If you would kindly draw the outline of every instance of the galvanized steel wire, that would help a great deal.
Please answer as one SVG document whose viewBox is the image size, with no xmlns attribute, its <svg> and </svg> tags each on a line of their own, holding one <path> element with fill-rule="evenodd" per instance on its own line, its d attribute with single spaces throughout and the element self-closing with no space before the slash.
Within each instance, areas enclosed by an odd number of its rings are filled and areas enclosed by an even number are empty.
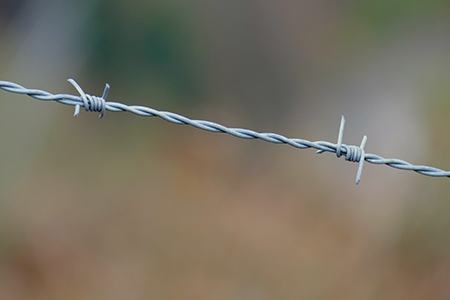
<svg viewBox="0 0 450 300">
<path fill-rule="evenodd" d="M 422 165 L 415 165 L 403 160 L 383 157 L 372 153 L 365 153 L 364 148 L 367 138 L 365 135 L 360 146 L 342 144 L 345 119 L 341 118 L 341 124 L 337 144 L 325 141 L 310 141 L 303 139 L 291 138 L 275 133 L 265 133 L 243 128 L 231 128 L 214 122 L 202 120 L 196 120 L 171 112 L 157 110 L 149 107 L 134 105 L 129 105 L 118 102 L 106 101 L 109 90 L 109 85 L 106 85 L 102 97 L 87 95 L 73 79 L 68 80 L 76 89 L 80 95 L 79 96 L 67 94 L 53 94 L 49 92 L 37 89 L 28 89 L 16 83 L 5 81 L 0 81 L 0 89 L 8 92 L 27 95 L 35 99 L 43 101 L 52 101 L 75 107 L 75 117 L 80 113 L 80 107 L 83 107 L 86 111 L 99 112 L 99 117 L 103 117 L 105 111 L 120 112 L 128 112 L 145 117 L 158 117 L 164 120 L 180 125 L 189 125 L 196 128 L 217 133 L 224 133 L 236 137 L 246 139 L 257 139 L 276 144 L 285 144 L 300 149 L 306 149 L 311 148 L 316 149 L 318 153 L 328 152 L 335 153 L 339 158 L 342 154 L 348 162 L 358 162 L 359 166 L 356 178 L 356 184 L 360 182 L 364 161 L 370 163 L 380 165 L 386 165 L 396 169 L 413 171 L 423 175 L 435 177 L 445 177 L 450 178 L 450 171 L 445 171 L 438 168 Z"/>
</svg>

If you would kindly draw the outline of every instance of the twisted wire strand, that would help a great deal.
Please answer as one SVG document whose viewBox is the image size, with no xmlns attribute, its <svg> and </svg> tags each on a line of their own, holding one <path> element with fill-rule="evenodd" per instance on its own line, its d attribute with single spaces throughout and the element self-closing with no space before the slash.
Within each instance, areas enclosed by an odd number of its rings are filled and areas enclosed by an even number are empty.
<svg viewBox="0 0 450 300">
<path fill-rule="evenodd" d="M 360 162 L 360 170 L 358 170 L 357 183 L 362 171 L 362 162 L 366 162 L 378 165 L 386 165 L 396 169 L 413 171 L 422 175 L 434 177 L 445 177 L 450 178 L 450 171 L 445 171 L 438 168 L 422 165 L 416 165 L 400 159 L 390 158 L 385 158 L 376 154 L 369 153 L 365 153 L 363 148 L 365 143 L 364 138 L 362 145 L 358 146 L 342 144 L 342 140 L 341 131 L 343 131 L 343 123 L 341 122 L 340 138 L 337 144 L 325 141 L 309 141 L 304 139 L 290 138 L 279 134 L 266 132 L 259 132 L 248 129 L 240 128 L 231 128 L 211 121 L 191 119 L 187 117 L 171 112 L 158 110 L 148 107 L 136 105 L 129 105 L 118 102 L 106 101 L 106 96 L 110 87 L 105 88 L 103 97 L 88 96 L 79 90 L 81 96 L 76 96 L 68 94 L 53 94 L 49 92 L 37 89 L 28 89 L 16 83 L 5 81 L 0 81 L 0 89 L 11 93 L 27 95 L 35 99 L 43 101 L 52 101 L 67 105 L 78 107 L 83 107 L 88 111 L 93 111 L 100 112 L 102 117 L 104 111 L 119 112 L 127 112 L 146 117 L 157 117 L 172 123 L 180 125 L 187 125 L 204 130 L 217 133 L 224 133 L 236 137 L 244 139 L 257 139 L 276 144 L 285 144 L 300 149 L 306 149 L 311 148 L 316 149 L 318 153 L 328 152 L 337 154 L 339 158 L 342 154 L 349 162 Z"/>
</svg>

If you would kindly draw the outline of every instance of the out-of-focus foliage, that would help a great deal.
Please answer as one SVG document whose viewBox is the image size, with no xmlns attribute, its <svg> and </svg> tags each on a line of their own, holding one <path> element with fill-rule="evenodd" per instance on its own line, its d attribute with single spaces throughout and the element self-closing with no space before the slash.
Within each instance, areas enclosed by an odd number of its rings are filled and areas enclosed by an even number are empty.
<svg viewBox="0 0 450 300">
<path fill-rule="evenodd" d="M 381 0 L 377 1 L 367 0 L 362 0 L 360 1 L 352 1 L 349 5 L 350 10 L 354 15 L 360 25 L 364 26 L 374 33 L 384 35 L 390 33 L 395 32 L 395 28 L 406 23 L 412 26 L 419 20 L 426 18 L 434 18 L 437 16 L 442 15 L 444 18 L 446 14 L 440 14 L 450 9 L 450 5 L 448 1 L 444 0 L 433 0 L 429 1 L 415 0 Z"/>
<path fill-rule="evenodd" d="M 157 4 L 134 3 L 137 7 L 125 5 L 119 1 L 106 1 L 98 1 L 85 27 L 86 35 L 86 48 L 89 64 L 98 75 L 111 74 L 118 80 L 131 87 L 151 86 L 155 89 L 162 90 L 176 99 L 186 101 L 191 101 L 200 97 L 198 70 L 190 36 L 191 32 L 185 14 L 172 4 L 161 3 Z"/>
<path fill-rule="evenodd" d="M 444 179 L 434 179 L 377 166 L 367 165 L 361 186 L 353 186 L 355 167 L 330 155 L 319 158 L 311 151 L 300 151 L 271 144 L 239 140 L 123 113 L 109 113 L 101 120 L 84 111 L 78 119 L 71 118 L 72 110 L 61 105 L 31 101 L 22 96 L 0 93 L 0 299 L 405 299 L 448 299 L 450 294 L 450 206 L 450 183 Z M 74 76 L 89 94 L 99 94 L 105 81 L 112 84 L 110 99 L 180 112 L 195 117 L 266 131 L 279 131 L 289 136 L 334 141 L 341 113 L 349 119 L 345 143 L 355 143 L 368 134 L 367 151 L 450 169 L 450 83 L 450 13 L 448 1 L 339 1 L 327 0 L 283 1 L 201 0 L 105 1 L 12 0 L 0 2 L 0 78 L 33 87 L 75 93 L 64 79 Z"/>
</svg>

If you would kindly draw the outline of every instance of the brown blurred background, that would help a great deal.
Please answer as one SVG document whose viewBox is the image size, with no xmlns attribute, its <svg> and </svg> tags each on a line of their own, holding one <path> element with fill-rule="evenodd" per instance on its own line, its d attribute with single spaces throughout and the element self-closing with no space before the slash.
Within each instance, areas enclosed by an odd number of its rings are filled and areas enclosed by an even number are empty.
<svg viewBox="0 0 450 300">
<path fill-rule="evenodd" d="M 0 92 L 0 299 L 427 299 L 449 299 L 450 293 L 450 180 L 430 178 L 386 167 L 367 165 L 359 188 L 353 184 L 356 166 L 328 154 L 321 155 L 256 141 L 246 141 L 123 113 L 108 113 L 100 122 L 93 113 L 82 112 L 80 119 L 72 118 L 73 108 Z M 161 0 L 157 1 L 121 0 L 74 1 L 38 0 L 0 0 L 0 79 L 50 91 L 76 93 L 65 80 L 74 76 L 88 93 L 99 95 L 105 82 L 112 84 L 110 99 L 132 104 L 139 104 L 227 124 L 315 140 L 335 141 L 341 113 L 348 118 L 345 143 L 358 144 L 363 134 L 368 134 L 368 152 L 450 169 L 450 3 L 445 0 L 273 1 L 251 0 Z"/>
</svg>

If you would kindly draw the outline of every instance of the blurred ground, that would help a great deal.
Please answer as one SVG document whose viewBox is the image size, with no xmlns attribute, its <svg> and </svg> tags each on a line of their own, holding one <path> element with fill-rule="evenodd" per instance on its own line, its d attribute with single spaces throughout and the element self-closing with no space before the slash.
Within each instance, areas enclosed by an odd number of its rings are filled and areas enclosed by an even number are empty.
<svg viewBox="0 0 450 300">
<path fill-rule="evenodd" d="M 126 114 L 109 113 L 100 122 L 95 115 L 83 112 L 79 119 L 72 118 L 72 109 L 59 105 L 34 101 L 22 96 L 0 93 L 0 299 L 425 299 L 448 299 L 450 295 L 450 186 L 448 180 L 429 178 L 384 167 L 366 165 L 361 186 L 352 185 L 356 167 L 330 155 L 316 156 L 313 151 L 300 151 L 266 143 L 245 141 Z M 104 81 L 112 84 L 111 99 L 178 112 L 196 118 L 210 119 L 229 125 L 279 132 L 289 136 L 335 141 L 340 114 L 347 115 L 346 143 L 356 143 L 367 133 L 369 152 L 450 169 L 450 67 L 450 6 L 448 1 L 383 0 L 343 1 L 178 1 L 106 1 L 2 0 L 0 14 L 0 78 L 50 91 L 76 93 L 64 80 L 74 76 L 90 94 L 100 94 Z"/>
</svg>

